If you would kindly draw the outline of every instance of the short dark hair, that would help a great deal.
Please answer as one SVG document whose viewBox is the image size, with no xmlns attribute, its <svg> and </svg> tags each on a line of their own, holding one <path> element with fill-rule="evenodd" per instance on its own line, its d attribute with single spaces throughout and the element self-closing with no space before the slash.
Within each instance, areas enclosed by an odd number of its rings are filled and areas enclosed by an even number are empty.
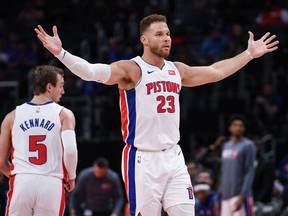
<svg viewBox="0 0 288 216">
<path fill-rule="evenodd" d="M 48 65 L 44 65 L 42 66 L 36 66 L 36 68 L 33 75 L 33 91 L 35 95 L 39 95 L 46 92 L 46 87 L 48 83 L 50 83 L 54 86 L 56 86 L 57 80 L 57 76 L 58 74 L 64 77 L 64 71 L 60 68 L 53 66 Z"/>
<path fill-rule="evenodd" d="M 228 124 L 228 126 L 232 126 L 231 125 L 234 121 L 238 120 L 242 122 L 245 128 L 247 127 L 247 122 L 246 117 L 241 114 L 236 114 L 232 115 L 229 119 Z"/>
<path fill-rule="evenodd" d="M 102 157 L 97 158 L 94 162 L 93 165 L 96 165 L 101 168 L 105 168 L 109 167 L 109 162 L 106 158 Z"/>
<path fill-rule="evenodd" d="M 147 16 L 143 18 L 140 22 L 139 31 L 140 29 L 140 37 L 147 29 L 148 28 L 149 28 L 152 23 L 159 22 L 163 22 L 167 23 L 167 19 L 166 16 L 158 14 L 153 14 L 148 16 Z"/>
</svg>

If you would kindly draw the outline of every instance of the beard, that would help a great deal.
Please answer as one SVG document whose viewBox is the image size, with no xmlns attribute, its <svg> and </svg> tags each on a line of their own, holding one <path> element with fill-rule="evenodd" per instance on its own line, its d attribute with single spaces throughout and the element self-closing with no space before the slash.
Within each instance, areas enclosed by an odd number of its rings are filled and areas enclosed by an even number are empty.
<svg viewBox="0 0 288 216">
<path fill-rule="evenodd" d="M 167 51 L 164 50 L 156 46 L 150 45 L 150 51 L 155 55 L 159 57 L 161 57 L 165 58 L 169 56 L 170 54 L 170 49 Z"/>
</svg>

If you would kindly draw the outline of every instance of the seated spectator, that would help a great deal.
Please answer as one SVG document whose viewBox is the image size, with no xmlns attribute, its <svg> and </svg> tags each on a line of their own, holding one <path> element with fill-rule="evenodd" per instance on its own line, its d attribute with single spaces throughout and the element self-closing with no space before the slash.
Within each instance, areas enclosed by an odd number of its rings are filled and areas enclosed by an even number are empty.
<svg viewBox="0 0 288 216">
<path fill-rule="evenodd" d="M 199 151 L 196 156 L 196 161 L 201 164 L 205 167 L 208 167 L 212 170 L 209 172 L 213 173 L 214 177 L 214 183 L 212 184 L 218 184 L 220 171 L 221 165 L 221 157 L 222 147 L 224 143 L 227 139 L 227 137 L 222 135 L 222 136 L 217 137 L 215 141 L 207 147 L 202 147 Z M 203 172 L 198 173 L 198 178 L 203 175 L 207 175 L 209 174 L 205 174 L 205 170 L 201 171 Z"/>
<path fill-rule="evenodd" d="M 273 87 L 270 83 L 266 83 L 262 86 L 262 90 L 261 93 L 257 96 L 255 98 L 253 106 L 253 115 L 255 119 L 257 127 L 259 128 L 259 132 L 262 136 L 268 133 L 278 134 L 277 133 L 279 130 L 280 120 L 282 108 L 282 98 L 274 91 Z"/>
<path fill-rule="evenodd" d="M 275 177 L 275 172 L 274 163 L 270 160 L 265 157 L 262 152 L 260 140 L 255 140 L 256 150 L 256 159 L 254 163 L 255 165 L 255 174 L 253 183 L 252 187 L 253 193 L 253 200 L 256 202 L 260 202 L 264 204 L 266 204 L 272 201 L 273 192 L 273 188 Z"/>
<path fill-rule="evenodd" d="M 128 46 L 127 45 L 125 41 L 112 37 L 111 39 L 110 37 L 109 43 L 110 47 L 108 53 L 107 52 L 107 57 L 106 62 L 108 63 L 112 63 L 116 61 L 122 60 L 126 60 L 131 58 L 131 54 Z"/>
<path fill-rule="evenodd" d="M 284 183 L 288 184 L 288 154 L 287 154 L 283 156 L 281 160 L 277 170 L 280 178 Z"/>
<path fill-rule="evenodd" d="M 187 169 L 188 169 L 188 173 L 189 173 L 192 184 L 194 183 L 194 179 L 195 179 L 197 172 L 198 174 L 199 167 L 200 165 L 193 161 L 190 161 L 186 163 Z"/>
<path fill-rule="evenodd" d="M 205 182 L 196 182 L 194 186 L 195 202 L 195 211 L 197 216 L 216 216 L 220 215 L 219 209 L 219 205 L 217 193 L 212 191 L 210 185 Z"/>
<path fill-rule="evenodd" d="M 263 3 L 263 10 L 260 12 L 256 18 L 256 23 L 262 27 L 274 26 L 287 25 L 288 25 L 288 10 L 285 9 L 285 8 L 275 5 L 275 3 L 271 0 L 265 0 Z"/>
<path fill-rule="evenodd" d="M 4 46 L 4 42 L 0 40 L 0 68 L 1 72 L 2 70 L 7 68 L 9 57 L 8 53 L 6 51 L 5 53 Z M 0 77 L 2 76 L 1 74 Z"/>
<path fill-rule="evenodd" d="M 20 11 L 19 16 L 18 14 L 17 20 L 20 24 L 25 26 L 28 27 L 33 28 L 41 22 L 45 17 L 45 15 L 43 11 L 36 8 L 34 1 L 26 1 L 22 11 Z"/>
<path fill-rule="evenodd" d="M 228 39 L 226 35 L 225 35 L 223 31 L 223 27 L 220 25 L 215 25 L 211 27 L 211 28 L 208 36 L 204 38 L 200 46 L 199 50 L 200 58 L 200 62 L 204 63 L 205 64 L 209 64 L 215 61 L 217 61 L 223 58 L 221 55 L 227 47 L 228 43 Z"/>
</svg>

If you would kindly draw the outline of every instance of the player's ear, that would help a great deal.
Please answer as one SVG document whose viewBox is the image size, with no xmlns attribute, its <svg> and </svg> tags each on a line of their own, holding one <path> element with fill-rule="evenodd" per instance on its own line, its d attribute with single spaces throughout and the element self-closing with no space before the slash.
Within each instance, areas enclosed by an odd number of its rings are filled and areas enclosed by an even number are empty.
<svg viewBox="0 0 288 216">
<path fill-rule="evenodd" d="M 146 35 L 141 35 L 140 39 L 141 43 L 145 46 L 148 45 L 148 39 Z"/>
<path fill-rule="evenodd" d="M 49 92 L 50 92 L 53 86 L 51 83 L 47 83 L 46 87 L 46 91 Z"/>
</svg>

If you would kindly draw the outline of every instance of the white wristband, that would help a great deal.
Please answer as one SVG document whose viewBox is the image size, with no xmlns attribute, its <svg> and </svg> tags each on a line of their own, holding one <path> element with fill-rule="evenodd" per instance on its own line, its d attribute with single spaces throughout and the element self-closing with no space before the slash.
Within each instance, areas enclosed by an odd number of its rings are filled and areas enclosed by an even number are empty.
<svg viewBox="0 0 288 216">
<path fill-rule="evenodd" d="M 252 61 L 253 57 L 251 53 L 249 52 L 251 51 L 245 50 L 246 53 Z"/>
</svg>

